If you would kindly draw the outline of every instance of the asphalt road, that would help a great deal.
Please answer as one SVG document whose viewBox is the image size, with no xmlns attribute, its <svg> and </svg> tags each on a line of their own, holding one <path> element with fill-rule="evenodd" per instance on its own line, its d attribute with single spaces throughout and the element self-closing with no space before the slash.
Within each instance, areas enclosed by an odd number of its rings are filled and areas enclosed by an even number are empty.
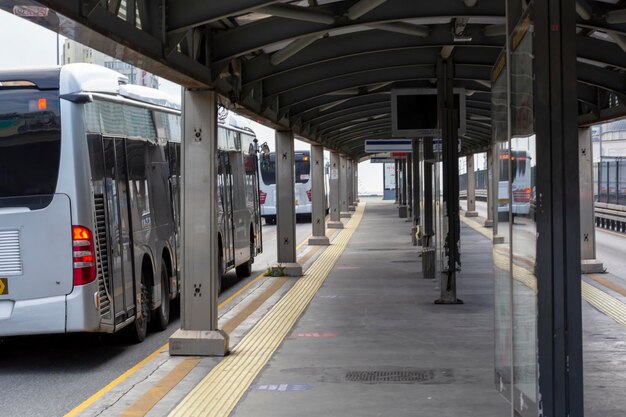
<svg viewBox="0 0 626 417">
<path fill-rule="evenodd" d="M 166 343 L 173 332 L 179 328 L 178 303 L 172 305 L 172 313 L 176 315 L 166 331 L 150 333 L 143 343 L 135 344 L 128 342 L 124 334 L 82 334 L 37 336 L 0 339 L 0 417 L 63 416 L 103 387 Z M 224 281 L 220 301 L 226 299 L 276 260 L 276 226 L 263 226 L 264 253 L 258 257 L 253 265 L 253 273 L 249 279 L 237 280 L 233 270 Z M 300 242 L 311 233 L 311 223 L 298 223 L 296 229 L 297 241 Z"/>
</svg>

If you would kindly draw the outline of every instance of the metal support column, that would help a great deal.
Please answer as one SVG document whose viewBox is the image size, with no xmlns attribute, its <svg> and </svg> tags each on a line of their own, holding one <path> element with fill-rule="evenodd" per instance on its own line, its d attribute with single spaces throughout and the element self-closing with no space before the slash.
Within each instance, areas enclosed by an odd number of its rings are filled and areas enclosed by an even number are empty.
<svg viewBox="0 0 626 417">
<path fill-rule="evenodd" d="M 181 229 L 182 233 L 181 276 L 182 287 L 181 298 L 181 328 L 170 337 L 169 349 L 170 355 L 222 356 L 228 353 L 229 338 L 226 333 L 218 329 L 218 289 L 219 285 L 218 264 L 218 234 L 217 211 L 214 197 L 217 193 L 217 97 L 215 91 L 194 91 L 185 89 L 183 93 L 182 189 L 181 202 Z"/>
<path fill-rule="evenodd" d="M 493 176 L 493 153 L 491 145 L 487 151 L 487 172 L 488 176 L 487 183 L 487 217 L 484 222 L 484 227 L 493 227 L 493 196 L 494 192 L 493 187 L 494 183 Z"/>
<path fill-rule="evenodd" d="M 453 90 L 454 64 L 451 58 L 445 61 L 440 59 L 437 66 L 438 106 L 442 131 L 443 149 L 443 215 L 442 222 L 447 233 L 444 238 L 444 253 L 443 266 L 440 276 L 440 298 L 435 301 L 436 304 L 462 304 L 461 300 L 457 298 L 456 289 L 456 275 L 460 268 L 460 263 L 459 243 L 460 239 L 458 151 L 457 122 L 458 112 L 455 108 Z"/>
<path fill-rule="evenodd" d="M 399 160 L 395 158 L 394 162 L 395 188 L 395 203 L 399 205 L 400 203 L 400 188 L 399 177 L 400 179 L 399 172 Z"/>
<path fill-rule="evenodd" d="M 358 161 L 353 161 L 354 167 L 353 171 L 354 173 L 354 190 L 353 192 L 355 209 L 356 207 L 360 201 L 358 197 L 358 183 L 359 177 L 358 173 L 359 169 L 359 165 Z"/>
<path fill-rule="evenodd" d="M 412 222 L 413 216 L 413 179 L 412 158 L 412 154 L 409 153 L 405 162 L 406 164 L 406 172 L 407 182 L 406 180 L 407 188 L 407 214 L 408 218 L 407 221 Z"/>
<path fill-rule="evenodd" d="M 347 179 L 347 204 L 349 212 L 355 211 L 354 194 L 354 165 L 352 159 L 348 158 L 346 161 Z"/>
<path fill-rule="evenodd" d="M 398 159 L 400 179 L 400 187 L 399 218 L 408 218 L 407 199 L 407 190 L 406 159 Z"/>
<path fill-rule="evenodd" d="M 289 130 L 285 131 L 276 131 L 275 135 L 276 147 L 276 200 L 277 205 L 276 209 L 277 215 L 277 264 L 282 267 L 285 274 L 289 276 L 298 276 L 302 275 L 302 266 L 297 263 L 296 252 L 296 224 L 295 201 L 295 191 L 294 186 L 295 182 L 294 137 L 292 131 Z"/>
<path fill-rule="evenodd" d="M 433 150 L 433 142 L 432 138 L 424 138 L 422 142 L 422 152 L 419 152 L 423 162 L 423 178 L 421 184 L 423 191 L 422 206 L 423 204 L 423 214 L 420 219 L 422 229 L 421 233 L 422 261 L 423 278 L 428 279 L 435 279 L 436 263 L 436 251 L 434 227 L 434 208 L 433 171 L 436 167 L 436 162 Z"/>
<path fill-rule="evenodd" d="M 420 242 L 419 229 L 420 231 L 420 210 L 421 212 L 420 203 L 420 164 L 419 139 L 412 139 L 412 152 L 411 156 L 412 160 L 412 174 L 413 178 L 412 203 L 413 210 L 412 213 L 412 220 L 413 224 L 411 232 L 412 238 L 412 242 L 414 246 L 418 245 Z"/>
<path fill-rule="evenodd" d="M 325 192 L 324 159 L 323 146 L 319 145 L 311 145 L 311 155 L 312 203 L 312 235 L 308 242 L 309 245 L 329 245 L 329 240 L 326 234 L 325 220 L 326 216 L 326 203 Z"/>
<path fill-rule="evenodd" d="M 340 218 L 349 218 L 352 216 L 348 209 L 348 192 L 349 188 L 348 179 L 348 160 L 346 156 L 342 155 L 340 157 L 339 184 L 340 194 Z"/>
<path fill-rule="evenodd" d="M 593 155 L 591 127 L 585 127 L 578 130 L 579 144 L 580 214 L 581 240 L 581 269 L 582 273 L 600 273 L 604 272 L 604 267 L 602 262 L 596 258 L 595 229 L 594 197 L 593 190 Z"/>
<path fill-rule="evenodd" d="M 336 152 L 331 152 L 329 182 L 329 200 L 330 206 L 329 210 L 330 220 L 328 224 L 328 228 L 342 229 L 344 226 L 341 221 L 340 214 L 340 178 L 339 180 L 340 172 L 340 155 Z"/>
<path fill-rule="evenodd" d="M 467 185 L 467 209 L 465 213 L 465 217 L 477 217 L 478 213 L 476 210 L 476 198 L 475 196 L 476 192 L 474 158 L 474 154 L 466 156 Z"/>
<path fill-rule="evenodd" d="M 537 260 L 536 264 L 538 309 L 537 329 L 539 410 L 545 416 L 583 417 L 584 411 L 582 340 L 580 228 L 579 146 L 576 137 L 578 133 L 576 28 L 576 4 L 570 0 L 546 0 L 534 3 L 534 21 L 533 28 L 535 81 L 534 116 L 536 125 L 537 191 L 536 211 L 537 227 Z"/>
</svg>

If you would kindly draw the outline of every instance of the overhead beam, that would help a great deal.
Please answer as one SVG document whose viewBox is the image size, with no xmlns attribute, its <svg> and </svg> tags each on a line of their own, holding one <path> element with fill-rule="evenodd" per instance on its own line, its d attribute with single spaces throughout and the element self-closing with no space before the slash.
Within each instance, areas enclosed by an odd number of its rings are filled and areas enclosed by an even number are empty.
<svg viewBox="0 0 626 417">
<path fill-rule="evenodd" d="M 335 16 L 332 14 L 322 10 L 313 9 L 310 7 L 303 7 L 286 4 L 274 4 L 257 9 L 256 12 L 273 16 L 316 23 L 327 24 L 331 24 L 335 22 Z"/>
<path fill-rule="evenodd" d="M 386 2 L 386 0 L 360 0 L 349 8 L 347 12 L 347 17 L 351 20 L 355 20 L 366 14 L 374 9 L 379 6 Z"/>
<path fill-rule="evenodd" d="M 272 65 L 278 65 L 290 58 L 304 49 L 325 35 L 317 33 L 309 36 L 294 40 L 289 44 L 280 50 L 272 54 L 271 59 L 270 58 Z"/>
<path fill-rule="evenodd" d="M 425 37 L 429 36 L 430 31 L 428 26 L 422 25 L 417 25 L 401 22 L 394 22 L 390 23 L 381 23 L 369 25 L 368 27 L 381 30 L 415 36 L 420 37 Z"/>
<path fill-rule="evenodd" d="M 167 12 L 167 17 L 166 21 L 169 32 L 176 32 L 185 31 L 195 27 L 211 23 L 231 16 L 244 14 L 269 5 L 280 2 L 280 0 L 239 0 L 217 1 L 193 0 L 187 0 L 183 2 L 179 0 L 165 0 L 165 5 Z"/>
<path fill-rule="evenodd" d="M 334 30 L 366 25 L 411 19 L 417 24 L 427 24 L 435 18 L 452 18 L 458 16 L 493 18 L 502 18 L 504 14 L 504 5 L 497 2 L 480 2 L 475 7 L 467 8 L 460 2 L 443 2 L 425 1 L 387 0 L 385 7 L 378 8 L 356 20 L 348 21 L 338 21 L 331 25 L 298 21 L 280 18 L 269 18 L 247 24 L 235 29 L 216 34 L 213 38 L 212 49 L 216 61 L 228 62 L 234 58 L 269 46 L 278 43 L 317 33 L 330 32 Z M 340 13 L 342 7 L 346 7 L 343 2 L 328 4 L 328 9 L 336 13 Z M 215 2 L 206 2 L 211 5 Z"/>
</svg>

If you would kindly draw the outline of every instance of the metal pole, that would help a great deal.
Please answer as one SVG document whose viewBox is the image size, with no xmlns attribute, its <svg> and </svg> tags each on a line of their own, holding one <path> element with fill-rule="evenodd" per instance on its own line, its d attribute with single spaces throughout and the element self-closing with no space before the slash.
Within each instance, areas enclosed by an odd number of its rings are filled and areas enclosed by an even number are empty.
<svg viewBox="0 0 626 417">
<path fill-rule="evenodd" d="M 578 129 L 579 137 L 579 157 L 580 201 L 581 253 L 581 269 L 582 273 L 600 273 L 604 272 L 604 268 L 603 263 L 596 258 L 595 222 L 594 203 L 593 176 L 593 157 L 592 136 L 590 127 L 584 127 Z"/>
<path fill-rule="evenodd" d="M 412 155 L 411 153 L 412 160 L 413 182 L 413 189 L 412 193 L 413 201 L 412 205 L 413 207 L 413 213 L 412 242 L 414 246 L 418 244 L 420 240 L 418 235 L 420 226 L 420 210 L 421 212 L 420 203 L 420 148 L 418 139 L 412 139 Z"/>
<path fill-rule="evenodd" d="M 493 149 L 491 143 L 487 152 L 487 173 L 488 177 L 487 184 L 487 217 L 484 223 L 484 227 L 492 227 L 494 222 L 493 221 L 493 198 L 494 192 L 493 187 L 494 183 L 493 174 Z"/>
<path fill-rule="evenodd" d="M 217 210 L 214 197 L 217 193 L 217 97 L 214 91 L 195 91 L 184 89 L 183 94 L 182 190 L 181 203 L 182 256 L 181 269 L 182 292 L 181 297 L 181 328 L 171 335 L 169 349 L 170 355 L 187 355 L 224 356 L 228 351 L 229 338 L 226 333 L 218 329 L 218 279 L 218 235 Z"/>
<path fill-rule="evenodd" d="M 476 188 L 475 179 L 474 154 L 470 154 L 472 155 L 467 155 L 466 160 L 467 182 L 467 209 L 465 213 L 465 217 L 478 217 L 478 212 L 476 211 L 475 196 L 475 192 Z"/>
<path fill-rule="evenodd" d="M 351 214 L 348 209 L 348 192 L 349 188 L 348 179 L 348 160 L 346 156 L 340 155 L 339 185 L 340 193 L 340 218 L 350 218 Z"/>
<path fill-rule="evenodd" d="M 433 181 L 433 170 L 436 166 L 435 161 L 432 138 L 423 138 L 423 152 L 420 153 L 423 159 L 424 168 L 422 185 L 423 191 L 423 198 L 422 202 L 424 209 L 423 215 L 421 219 L 422 225 L 422 235 L 421 239 L 422 249 L 422 262 L 423 278 L 428 279 L 435 279 L 435 269 L 436 255 L 435 244 L 433 208 L 434 204 Z"/>
<path fill-rule="evenodd" d="M 460 256 L 458 247 L 460 238 L 459 195 L 457 123 L 457 111 L 454 106 L 453 83 L 454 64 L 451 59 L 444 61 L 440 59 L 437 65 L 438 105 L 442 130 L 443 148 L 443 221 L 447 226 L 447 233 L 444 239 L 444 253 L 443 268 L 440 275 L 441 281 L 440 285 L 441 297 L 434 302 L 438 304 L 459 304 L 463 302 L 456 296 L 456 274 L 460 269 Z"/>
<path fill-rule="evenodd" d="M 309 245 L 329 245 L 329 240 L 326 235 L 325 220 L 326 215 L 325 210 L 325 194 L 324 190 L 325 186 L 323 145 L 311 145 L 312 203 L 312 237 L 308 240 Z"/>
<path fill-rule="evenodd" d="M 407 190 L 406 173 L 406 160 L 400 158 L 398 161 L 400 180 L 400 185 L 399 214 L 399 218 L 407 218 L 408 214 L 407 212 L 406 197 Z"/>
<path fill-rule="evenodd" d="M 407 187 L 407 209 L 408 221 L 412 222 L 413 216 L 413 179 L 412 158 L 412 154 L 408 154 L 406 161 L 406 175 L 407 179 L 406 183 Z"/>
<path fill-rule="evenodd" d="M 535 74 L 534 118 L 536 123 L 537 193 L 537 258 L 536 265 L 538 309 L 537 326 L 539 408 L 545 416 L 583 417 L 584 411 L 582 341 L 580 226 L 579 146 L 575 139 L 578 133 L 577 119 L 576 22 L 575 2 L 568 0 L 548 0 L 533 3 L 533 51 Z"/>
<path fill-rule="evenodd" d="M 328 224 L 328 228 L 343 229 L 343 224 L 340 218 L 340 191 L 339 182 L 340 160 L 340 155 L 336 152 L 331 152 L 329 183 L 330 215 L 330 220 Z"/>
<path fill-rule="evenodd" d="M 395 202 L 396 204 L 400 204 L 399 185 L 399 163 L 398 159 L 395 159 L 394 164 L 394 168 L 395 188 Z"/>
<path fill-rule="evenodd" d="M 298 276 L 302 275 L 302 267 L 297 263 L 296 254 L 296 227 L 295 196 L 294 183 L 295 185 L 294 137 L 292 131 L 289 130 L 285 131 L 276 131 L 275 135 L 276 143 L 276 163 L 277 241 L 277 262 L 287 276 Z"/>
</svg>

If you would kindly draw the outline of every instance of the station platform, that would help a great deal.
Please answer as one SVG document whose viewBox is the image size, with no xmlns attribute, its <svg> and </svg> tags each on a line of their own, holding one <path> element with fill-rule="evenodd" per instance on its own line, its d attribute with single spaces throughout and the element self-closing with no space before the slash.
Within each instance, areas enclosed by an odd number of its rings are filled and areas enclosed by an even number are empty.
<svg viewBox="0 0 626 417">
<path fill-rule="evenodd" d="M 304 250 L 299 254 L 305 273 L 301 278 L 265 277 L 237 296 L 224 301 L 219 324 L 231 335 L 231 354 L 224 358 L 170 357 L 165 346 L 145 361 L 135 373 L 97 399 L 70 414 L 85 416 L 232 416 L 236 417 L 293 416 L 511 416 L 511 405 L 497 392 L 494 380 L 494 300 L 491 240 L 474 220 L 464 220 L 462 227 L 463 270 L 458 279 L 458 292 L 465 305 L 434 305 L 439 295 L 438 280 L 422 278 L 418 247 L 411 246 L 408 223 L 398 217 L 396 205 L 379 199 L 363 199 L 351 219 L 344 219 L 345 229 L 329 233 L 332 243 L 329 247 Z M 586 393 L 588 416 L 621 416 L 625 403 L 617 395 L 624 392 L 626 373 L 626 355 L 619 357 L 615 353 L 625 350 L 624 326 L 587 304 L 585 311 L 585 338 L 589 338 L 591 366 L 585 369 L 592 393 Z"/>
</svg>

